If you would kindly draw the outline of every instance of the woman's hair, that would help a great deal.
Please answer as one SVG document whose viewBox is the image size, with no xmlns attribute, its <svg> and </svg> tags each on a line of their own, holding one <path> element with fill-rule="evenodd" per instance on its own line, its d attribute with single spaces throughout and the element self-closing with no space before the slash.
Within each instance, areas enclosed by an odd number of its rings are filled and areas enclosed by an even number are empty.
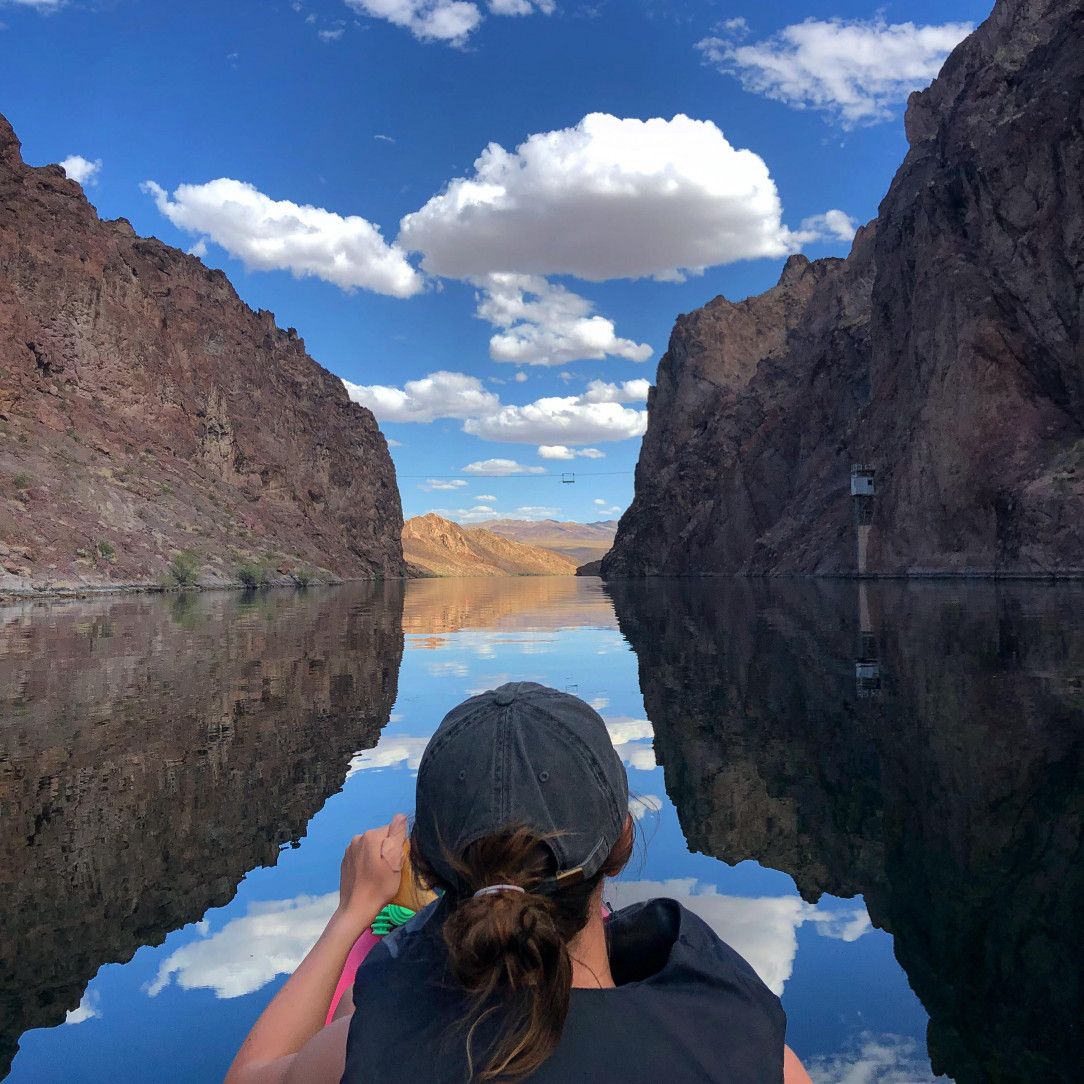
<svg viewBox="0 0 1084 1084">
<path fill-rule="evenodd" d="M 531 890 L 556 872 L 555 858 L 544 838 L 526 828 L 510 829 L 479 839 L 458 856 L 444 856 L 457 875 L 457 884 L 444 883 L 414 844 L 410 852 L 416 875 L 431 887 L 444 889 L 452 906 L 442 929 L 453 976 L 475 1000 L 466 1019 L 468 1070 L 474 1079 L 473 1038 L 478 1026 L 498 1011 L 505 1015 L 504 1023 L 478 1079 L 515 1081 L 536 1071 L 554 1051 L 561 1035 L 570 1002 L 572 966 L 568 945 L 587 924 L 591 899 L 603 877 L 618 874 L 631 856 L 633 840 L 632 821 L 600 869 L 590 878 L 545 894 Z M 474 897 L 474 891 L 496 884 L 517 885 L 526 891 L 504 891 Z"/>
</svg>

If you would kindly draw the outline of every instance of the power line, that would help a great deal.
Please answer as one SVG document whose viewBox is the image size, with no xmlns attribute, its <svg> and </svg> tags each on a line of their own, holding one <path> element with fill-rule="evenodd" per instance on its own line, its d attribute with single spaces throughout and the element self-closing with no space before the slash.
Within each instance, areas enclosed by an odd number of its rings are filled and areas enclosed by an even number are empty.
<svg viewBox="0 0 1084 1084">
<path fill-rule="evenodd" d="M 502 478 L 515 478 L 519 480 L 537 480 L 562 481 L 562 476 L 554 474 L 485 473 L 472 472 L 466 476 L 462 474 L 428 474 L 410 475 L 396 474 L 397 478 L 406 480 L 427 479 L 441 480 L 452 479 L 468 481 L 472 479 L 489 478 L 497 479 Z M 572 472 L 575 479 L 581 478 L 626 475 L 635 474 L 634 470 L 599 472 Z"/>
</svg>

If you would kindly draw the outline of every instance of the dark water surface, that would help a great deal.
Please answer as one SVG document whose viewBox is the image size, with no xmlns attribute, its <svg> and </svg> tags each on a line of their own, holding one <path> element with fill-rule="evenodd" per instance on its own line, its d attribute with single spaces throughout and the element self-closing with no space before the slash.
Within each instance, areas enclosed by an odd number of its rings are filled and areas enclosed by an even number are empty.
<svg viewBox="0 0 1084 1084">
<path fill-rule="evenodd" d="M 12 1081 L 219 1081 L 246 1030 L 316 937 L 333 906 L 340 853 L 351 834 L 411 807 L 415 769 L 425 742 L 446 709 L 470 693 L 524 677 L 576 692 L 599 708 L 628 767 L 645 848 L 608 895 L 615 904 L 662 893 L 682 899 L 743 953 L 784 1000 L 792 1043 L 819 1084 L 927 1084 L 940 1072 L 962 1083 L 1081 1080 L 1084 880 L 1084 586 L 660 581 L 611 585 L 564 577 L 355 585 L 319 591 L 131 597 L 0 608 L 0 1071 Z"/>
</svg>

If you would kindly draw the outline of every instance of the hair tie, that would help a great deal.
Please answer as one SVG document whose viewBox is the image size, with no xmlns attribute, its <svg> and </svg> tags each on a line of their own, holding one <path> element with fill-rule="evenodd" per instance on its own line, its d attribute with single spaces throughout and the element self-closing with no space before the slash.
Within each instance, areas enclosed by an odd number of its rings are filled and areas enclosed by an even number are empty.
<svg viewBox="0 0 1084 1084">
<path fill-rule="evenodd" d="M 504 891 L 513 891 L 521 893 L 525 893 L 525 889 L 521 886 L 510 884 L 497 884 L 484 887 L 473 893 L 473 897 L 477 897 L 494 894 Z"/>
</svg>

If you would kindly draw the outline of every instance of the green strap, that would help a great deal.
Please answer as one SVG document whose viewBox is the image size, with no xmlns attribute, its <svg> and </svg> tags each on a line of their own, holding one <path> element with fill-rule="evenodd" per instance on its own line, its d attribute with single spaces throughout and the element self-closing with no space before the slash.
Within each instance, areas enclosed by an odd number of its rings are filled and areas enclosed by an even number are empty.
<svg viewBox="0 0 1084 1084">
<path fill-rule="evenodd" d="M 415 915 L 415 911 L 407 907 L 395 904 L 389 904 L 383 907 L 371 924 L 371 930 L 374 935 L 380 937 L 387 935 L 391 930 L 404 924 Z"/>
</svg>

